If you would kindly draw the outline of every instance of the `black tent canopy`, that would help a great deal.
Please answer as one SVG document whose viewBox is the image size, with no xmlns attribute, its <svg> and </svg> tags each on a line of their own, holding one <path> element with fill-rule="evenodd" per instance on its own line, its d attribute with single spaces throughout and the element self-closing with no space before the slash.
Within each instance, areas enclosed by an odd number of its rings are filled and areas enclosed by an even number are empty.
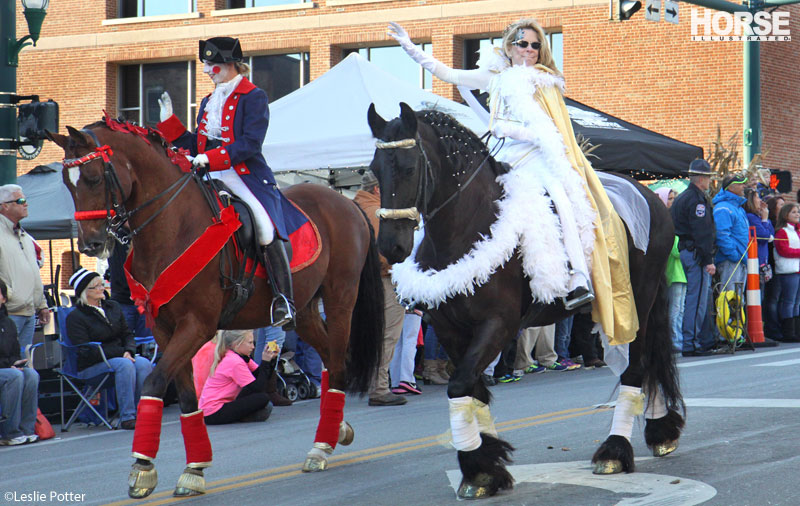
<svg viewBox="0 0 800 506">
<path fill-rule="evenodd" d="M 663 177 L 682 177 L 693 159 L 703 158 L 703 149 L 677 140 L 614 117 L 569 98 L 564 98 L 576 136 L 581 135 L 594 145 L 598 146 L 589 158 L 594 169 L 628 173 L 636 177 L 643 174 Z"/>
</svg>

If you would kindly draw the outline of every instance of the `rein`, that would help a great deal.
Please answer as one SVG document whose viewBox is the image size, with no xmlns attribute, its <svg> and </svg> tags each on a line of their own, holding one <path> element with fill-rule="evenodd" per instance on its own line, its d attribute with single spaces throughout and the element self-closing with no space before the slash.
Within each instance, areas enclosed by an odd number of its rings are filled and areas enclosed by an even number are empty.
<svg viewBox="0 0 800 506">
<path fill-rule="evenodd" d="M 424 173 L 420 175 L 414 207 L 392 209 L 382 208 L 375 212 L 379 219 L 410 219 L 417 223 L 415 229 L 419 229 L 420 218 L 423 214 L 429 221 L 442 209 L 461 194 L 477 176 L 491 156 L 491 152 L 487 155 L 464 183 L 457 183 L 458 189 L 454 192 L 441 204 L 431 211 L 427 211 L 428 173 L 433 181 L 434 177 L 429 159 L 418 134 L 415 138 L 409 138 L 393 141 L 376 141 L 376 149 L 410 149 L 414 147 L 418 147 L 424 161 Z M 424 212 L 419 211 L 420 202 Z"/>
<path fill-rule="evenodd" d="M 126 210 L 124 203 L 127 199 L 119 181 L 116 170 L 110 157 L 114 153 L 108 145 L 101 146 L 99 140 L 94 132 L 88 129 L 80 130 L 90 136 L 97 146 L 94 151 L 80 158 L 62 161 L 65 169 L 82 166 L 93 161 L 98 158 L 102 158 L 104 166 L 105 190 L 105 216 L 102 210 L 94 211 L 83 211 L 75 213 L 75 220 L 106 219 L 109 234 L 113 236 L 119 243 L 125 245 L 145 227 L 161 214 L 186 186 L 192 178 L 192 173 L 186 173 L 167 188 L 131 211 Z M 126 221 L 136 214 L 176 188 L 177 189 L 164 204 L 138 227 L 127 234 L 120 232 Z M 116 200 L 119 193 L 120 201 Z"/>
</svg>

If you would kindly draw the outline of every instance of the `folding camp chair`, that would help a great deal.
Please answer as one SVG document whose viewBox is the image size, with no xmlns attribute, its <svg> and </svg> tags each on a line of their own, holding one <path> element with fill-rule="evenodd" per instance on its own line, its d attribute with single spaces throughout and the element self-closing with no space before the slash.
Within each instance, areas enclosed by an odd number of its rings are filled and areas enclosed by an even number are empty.
<svg viewBox="0 0 800 506">
<path fill-rule="evenodd" d="M 107 360 L 100 343 L 93 342 L 77 345 L 73 345 L 67 334 L 66 318 L 75 307 L 59 307 L 56 315 L 59 331 L 59 342 L 62 348 L 61 361 L 61 367 L 54 370 L 60 376 L 61 410 L 61 432 L 68 431 L 70 427 L 85 408 L 90 409 L 108 429 L 114 429 L 108 418 L 107 402 L 105 405 L 103 416 L 90 401 L 103 389 L 113 386 L 113 380 L 114 372 Z M 92 346 L 98 348 L 105 363 L 106 368 L 93 377 L 85 378 L 79 375 L 77 364 L 78 349 L 83 346 Z M 79 396 L 80 402 L 65 425 L 64 421 L 64 381 Z"/>
</svg>

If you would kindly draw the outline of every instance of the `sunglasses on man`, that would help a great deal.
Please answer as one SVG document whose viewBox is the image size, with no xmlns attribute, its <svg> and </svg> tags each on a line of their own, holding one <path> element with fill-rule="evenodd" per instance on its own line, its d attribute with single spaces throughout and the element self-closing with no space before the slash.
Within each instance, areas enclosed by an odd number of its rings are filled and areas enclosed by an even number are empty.
<svg viewBox="0 0 800 506">
<path fill-rule="evenodd" d="M 4 202 L 4 204 L 13 203 L 20 204 L 18 205 L 23 205 L 27 203 L 27 199 L 23 197 L 24 198 L 20 198 L 13 200 Z"/>
<path fill-rule="evenodd" d="M 530 45 L 531 49 L 538 50 L 542 47 L 540 42 L 529 42 L 525 40 L 521 40 L 511 43 L 523 49 L 525 49 Z"/>
</svg>

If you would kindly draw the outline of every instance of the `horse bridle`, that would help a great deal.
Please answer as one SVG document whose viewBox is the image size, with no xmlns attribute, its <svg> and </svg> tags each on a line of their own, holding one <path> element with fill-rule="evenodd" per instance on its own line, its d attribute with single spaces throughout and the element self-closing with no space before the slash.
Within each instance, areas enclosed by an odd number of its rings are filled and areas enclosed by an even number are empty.
<svg viewBox="0 0 800 506">
<path fill-rule="evenodd" d="M 418 133 L 415 138 L 409 138 L 393 141 L 376 141 L 376 149 L 410 149 L 414 147 L 418 147 L 424 161 L 424 170 L 420 174 L 417 185 L 417 193 L 414 206 L 409 208 L 397 208 L 393 209 L 381 208 L 376 211 L 378 218 L 387 220 L 398 219 L 409 219 L 416 222 L 415 230 L 419 229 L 421 216 L 425 216 L 426 220 L 430 221 L 437 213 L 453 200 L 458 197 L 475 178 L 491 156 L 490 152 L 464 183 L 458 183 L 458 189 L 441 204 L 431 211 L 427 210 L 428 177 L 430 173 L 430 179 L 434 180 L 433 172 L 429 160 Z M 420 202 L 423 210 L 420 212 Z"/>
<path fill-rule="evenodd" d="M 155 219 L 178 195 L 192 178 L 194 173 L 186 173 L 167 188 L 131 211 L 127 210 L 124 203 L 127 199 L 118 177 L 117 172 L 110 157 L 114 154 L 109 145 L 101 145 L 97 136 L 92 130 L 82 128 L 81 132 L 86 133 L 97 146 L 94 151 L 82 157 L 63 161 L 64 169 L 82 166 L 98 158 L 102 158 L 104 167 L 105 191 L 105 216 L 108 233 L 121 244 L 125 245 L 147 225 Z M 177 187 L 177 189 L 167 202 L 138 227 L 127 234 L 120 231 L 125 223 L 137 213 L 170 192 Z M 76 220 L 102 219 L 103 215 L 97 216 L 98 211 L 88 211 L 81 217 L 76 212 Z M 119 193 L 120 201 L 116 200 Z"/>
</svg>

